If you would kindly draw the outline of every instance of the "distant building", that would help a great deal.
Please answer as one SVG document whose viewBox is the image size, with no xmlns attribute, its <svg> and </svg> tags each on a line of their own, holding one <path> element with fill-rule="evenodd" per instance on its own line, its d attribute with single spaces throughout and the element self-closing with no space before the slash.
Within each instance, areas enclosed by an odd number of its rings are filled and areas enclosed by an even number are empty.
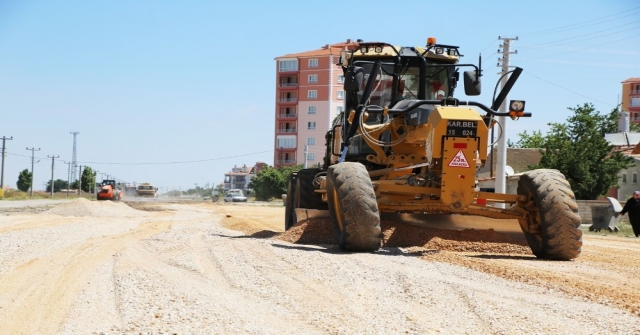
<svg viewBox="0 0 640 335">
<path fill-rule="evenodd" d="M 619 123 L 619 132 L 613 133 L 605 134 L 605 138 L 609 144 L 613 145 L 615 150 L 619 151 L 628 156 L 633 158 L 635 165 L 622 170 L 618 174 L 618 179 L 617 186 L 610 189 L 607 196 L 615 198 L 621 202 L 625 201 L 632 195 L 633 191 L 640 190 L 640 185 L 638 182 L 638 174 L 640 174 L 640 133 L 634 132 L 629 132 L 628 119 L 629 113 L 625 112 L 621 112 Z"/>
<path fill-rule="evenodd" d="M 322 164 L 325 148 L 325 135 L 329 128 L 332 121 L 344 108 L 343 73 L 340 67 L 336 66 L 341 51 L 355 48 L 358 44 L 351 39 L 341 43 L 326 45 L 319 49 L 276 57 L 276 90 L 274 156 L 274 167 L 297 165 L 305 163 L 305 146 L 307 146 L 306 157 L 307 165 Z"/>
<path fill-rule="evenodd" d="M 542 154 L 539 148 L 507 148 L 506 163 L 509 168 L 507 168 L 506 185 L 505 193 L 512 194 L 516 194 L 518 181 L 523 172 L 531 171 L 530 166 L 537 165 L 540 161 Z M 492 163 L 491 156 L 490 152 L 484 166 L 478 168 L 477 173 L 479 188 L 484 191 L 494 191 L 495 187 L 496 169 L 497 159 L 495 156 Z M 493 168 L 493 173 L 491 173 L 491 165 Z"/>
<path fill-rule="evenodd" d="M 244 193 L 249 193 L 250 190 L 248 186 L 252 178 L 267 164 L 262 162 L 257 162 L 253 167 L 249 167 L 245 164 L 241 167 L 234 166 L 231 171 L 225 173 L 224 183 L 224 193 L 231 189 L 241 189 Z"/>
<path fill-rule="evenodd" d="M 630 78 L 622 82 L 622 86 L 621 109 L 622 112 L 629 112 L 631 122 L 640 123 L 640 78 Z"/>
</svg>

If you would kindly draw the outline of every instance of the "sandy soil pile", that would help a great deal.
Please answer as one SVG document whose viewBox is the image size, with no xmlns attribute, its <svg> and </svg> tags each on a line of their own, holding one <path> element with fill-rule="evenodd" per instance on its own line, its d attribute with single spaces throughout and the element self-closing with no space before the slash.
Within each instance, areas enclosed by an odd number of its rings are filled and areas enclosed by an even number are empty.
<svg viewBox="0 0 640 335">
<path fill-rule="evenodd" d="M 146 213 L 136 210 L 123 203 L 108 201 L 90 201 L 83 198 L 79 198 L 72 201 L 64 203 L 42 213 L 45 214 L 52 214 L 64 216 L 81 217 L 129 217 L 146 215 Z"/>
<path fill-rule="evenodd" d="M 482 230 L 469 229 L 458 231 L 454 230 L 419 227 L 382 219 L 381 224 L 383 239 L 383 247 L 418 247 L 429 249 L 463 252 L 476 252 L 510 254 L 531 254 L 531 250 L 524 239 L 517 239 L 497 232 L 492 229 Z M 309 244 L 336 244 L 336 238 L 329 218 L 314 218 L 300 222 L 289 230 L 274 238 L 292 243 Z"/>
</svg>

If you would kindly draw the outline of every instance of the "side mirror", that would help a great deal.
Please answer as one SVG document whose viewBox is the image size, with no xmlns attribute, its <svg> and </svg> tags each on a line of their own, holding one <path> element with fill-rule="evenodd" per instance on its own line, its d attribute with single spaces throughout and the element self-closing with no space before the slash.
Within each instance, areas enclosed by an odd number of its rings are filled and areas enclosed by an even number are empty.
<svg viewBox="0 0 640 335">
<path fill-rule="evenodd" d="M 364 69 L 361 67 L 350 66 L 345 70 L 344 87 L 345 92 L 358 92 L 362 84 L 364 77 Z"/>
<path fill-rule="evenodd" d="M 481 83 L 479 79 L 475 70 L 464 71 L 464 80 L 465 94 L 469 96 L 475 96 L 480 95 L 481 91 Z"/>
</svg>

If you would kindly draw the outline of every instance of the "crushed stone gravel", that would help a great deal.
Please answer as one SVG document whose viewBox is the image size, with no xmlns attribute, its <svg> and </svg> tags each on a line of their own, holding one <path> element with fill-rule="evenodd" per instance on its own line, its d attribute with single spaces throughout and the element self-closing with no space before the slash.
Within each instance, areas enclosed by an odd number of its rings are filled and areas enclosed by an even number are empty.
<svg viewBox="0 0 640 335">
<path fill-rule="evenodd" d="M 146 213 L 132 208 L 125 203 L 117 202 L 113 202 L 109 200 L 103 201 L 90 201 L 83 198 L 79 198 L 74 200 L 58 205 L 53 208 L 43 212 L 43 214 L 53 214 L 62 216 L 79 217 L 127 217 L 144 216 Z"/>
</svg>

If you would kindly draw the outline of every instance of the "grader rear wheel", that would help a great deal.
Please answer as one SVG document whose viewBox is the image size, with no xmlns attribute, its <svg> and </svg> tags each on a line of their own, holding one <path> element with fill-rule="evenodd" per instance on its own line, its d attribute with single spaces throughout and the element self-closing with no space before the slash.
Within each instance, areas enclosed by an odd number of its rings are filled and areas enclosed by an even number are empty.
<svg viewBox="0 0 640 335">
<path fill-rule="evenodd" d="M 381 242 L 381 235 L 380 220 L 376 198 L 372 183 L 366 168 L 361 163 L 343 162 L 330 167 L 327 176 L 327 189 L 330 217 L 335 230 L 340 248 L 349 251 L 375 251 L 379 249 Z"/>
<path fill-rule="evenodd" d="M 535 203 L 535 210 L 531 211 L 527 222 L 520 222 L 524 226 L 540 226 L 540 233 L 534 233 L 523 232 L 535 256 L 545 259 L 568 260 L 575 258 L 580 254 L 582 243 L 582 232 L 580 228 L 581 220 L 578 214 L 578 208 L 574 194 L 564 176 L 558 170 L 539 169 L 523 174 L 519 180 L 517 194 L 527 196 L 529 201 Z"/>
<path fill-rule="evenodd" d="M 285 201 L 285 230 L 287 230 L 297 223 L 297 218 L 295 212 L 296 208 L 327 210 L 327 204 L 323 202 L 320 193 L 315 192 L 316 187 L 313 184 L 314 179 L 318 173 L 323 171 L 319 169 L 302 169 L 292 174 L 288 183 L 287 194 Z"/>
<path fill-rule="evenodd" d="M 295 175 L 292 175 L 289 179 L 287 190 L 287 195 L 285 199 L 285 230 L 289 230 L 296 223 L 295 206 L 294 207 L 295 201 L 295 185 L 296 181 L 295 179 Z"/>
<path fill-rule="evenodd" d="M 294 203 L 295 207 L 293 208 L 301 208 L 325 210 L 327 209 L 327 204 L 322 201 L 322 197 L 320 193 L 315 192 L 316 187 L 312 184 L 318 172 L 319 173 L 323 171 L 319 169 L 302 169 L 297 172 L 295 188 L 296 199 Z"/>
</svg>

